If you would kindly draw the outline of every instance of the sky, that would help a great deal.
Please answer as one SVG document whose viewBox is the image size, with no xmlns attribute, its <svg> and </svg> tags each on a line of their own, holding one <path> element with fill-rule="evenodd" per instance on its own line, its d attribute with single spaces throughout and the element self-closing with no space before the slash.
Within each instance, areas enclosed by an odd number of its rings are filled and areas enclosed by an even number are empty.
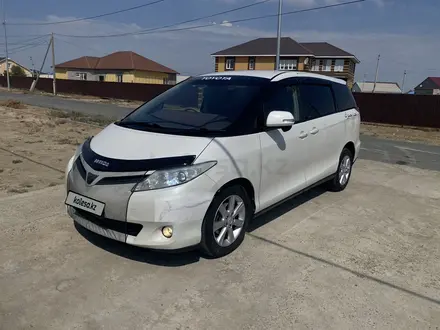
<svg viewBox="0 0 440 330">
<path fill-rule="evenodd" d="M 179 25 L 178 28 L 199 25 L 210 25 L 202 28 L 182 31 L 156 32 L 147 34 L 108 38 L 76 38 L 71 35 L 91 36 L 130 32 L 160 27 L 254 3 L 262 0 L 166 0 L 144 8 L 91 20 L 51 25 L 13 25 L 54 22 L 92 16 L 144 4 L 155 0 L 37 0 L 4 0 L 10 58 L 28 67 L 39 69 L 46 51 L 48 36 L 37 37 L 54 32 L 56 64 L 82 56 L 102 56 L 115 51 L 131 50 L 171 68 L 185 75 L 194 75 L 214 71 L 214 62 L 211 53 L 260 37 L 277 37 L 277 18 L 273 17 L 245 22 L 227 23 L 238 19 L 278 13 L 278 0 L 274 0 L 242 10 L 187 24 Z M 367 0 L 361 3 L 283 16 L 282 23 L 282 36 L 290 37 L 300 42 L 326 41 L 353 54 L 362 62 L 356 66 L 356 81 L 374 81 L 378 53 L 380 58 L 378 81 L 402 82 L 405 69 L 407 71 L 405 90 L 412 89 L 429 76 L 440 76 L 440 63 L 437 58 L 440 53 L 440 0 Z M 283 12 L 299 10 L 343 2 L 348 0 L 283 0 Z M 0 36 L 0 56 L 5 54 L 5 38 Z M 51 71 L 51 53 L 44 68 Z"/>
</svg>

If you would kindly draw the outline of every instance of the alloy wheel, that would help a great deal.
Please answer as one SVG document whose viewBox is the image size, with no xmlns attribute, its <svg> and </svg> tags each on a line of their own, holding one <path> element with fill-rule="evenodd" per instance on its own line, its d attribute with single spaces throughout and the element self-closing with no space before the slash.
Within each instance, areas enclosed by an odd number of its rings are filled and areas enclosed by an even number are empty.
<svg viewBox="0 0 440 330">
<path fill-rule="evenodd" d="M 213 232 L 215 240 L 219 246 L 226 247 L 232 244 L 236 240 L 243 228 L 244 222 L 245 222 L 246 210 L 243 199 L 237 195 L 232 195 L 223 200 L 223 201 L 218 208 L 215 215 L 213 226 Z"/>
<path fill-rule="evenodd" d="M 347 155 L 345 155 L 341 161 L 339 173 L 339 182 L 341 186 L 344 186 L 348 181 L 350 175 L 351 169 L 351 160 L 349 156 Z"/>
</svg>

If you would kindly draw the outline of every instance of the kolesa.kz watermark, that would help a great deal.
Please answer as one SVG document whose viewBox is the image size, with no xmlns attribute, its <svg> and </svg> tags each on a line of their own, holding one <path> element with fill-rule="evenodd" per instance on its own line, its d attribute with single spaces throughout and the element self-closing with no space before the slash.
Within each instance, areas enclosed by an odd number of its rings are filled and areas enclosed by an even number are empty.
<svg viewBox="0 0 440 330">
<path fill-rule="evenodd" d="M 92 202 L 87 202 L 83 200 L 82 199 L 75 196 L 73 202 L 73 203 L 83 207 L 85 207 L 94 211 L 96 211 L 96 209 L 97 205 Z"/>
</svg>

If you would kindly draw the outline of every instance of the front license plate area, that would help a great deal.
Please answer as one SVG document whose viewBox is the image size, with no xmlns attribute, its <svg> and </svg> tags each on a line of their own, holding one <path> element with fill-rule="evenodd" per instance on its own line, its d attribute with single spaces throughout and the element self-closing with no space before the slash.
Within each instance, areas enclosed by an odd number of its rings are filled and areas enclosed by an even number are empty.
<svg viewBox="0 0 440 330">
<path fill-rule="evenodd" d="M 65 204 L 91 213 L 100 216 L 103 214 L 105 203 L 103 203 L 85 196 L 69 191 L 69 192 L 66 199 Z"/>
</svg>

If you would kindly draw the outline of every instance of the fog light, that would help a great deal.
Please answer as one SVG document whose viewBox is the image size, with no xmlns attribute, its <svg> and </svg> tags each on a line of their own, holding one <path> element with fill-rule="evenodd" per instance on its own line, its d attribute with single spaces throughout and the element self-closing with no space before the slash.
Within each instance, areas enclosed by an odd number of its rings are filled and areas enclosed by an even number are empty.
<svg viewBox="0 0 440 330">
<path fill-rule="evenodd" d="M 162 232 L 163 236 L 167 238 L 171 238 L 173 234 L 173 230 L 172 227 L 166 226 L 162 228 Z"/>
</svg>

